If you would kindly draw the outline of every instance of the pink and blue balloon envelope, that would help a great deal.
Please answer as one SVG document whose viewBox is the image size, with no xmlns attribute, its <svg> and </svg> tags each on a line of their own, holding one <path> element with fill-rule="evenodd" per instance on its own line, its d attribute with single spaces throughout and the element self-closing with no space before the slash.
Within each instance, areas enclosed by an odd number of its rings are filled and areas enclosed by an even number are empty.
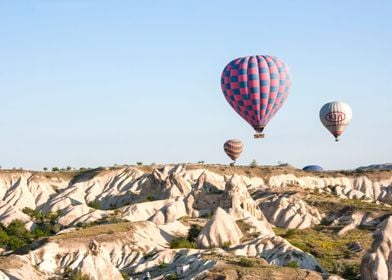
<svg viewBox="0 0 392 280">
<path fill-rule="evenodd" d="M 288 96 L 291 82 L 288 68 L 282 61 L 275 57 L 266 55 L 258 55 L 238 58 L 230 62 L 224 69 L 221 76 L 221 87 L 225 97 L 228 102 L 235 111 L 257 131 L 260 133 L 271 119 L 281 107 Z"/>
</svg>

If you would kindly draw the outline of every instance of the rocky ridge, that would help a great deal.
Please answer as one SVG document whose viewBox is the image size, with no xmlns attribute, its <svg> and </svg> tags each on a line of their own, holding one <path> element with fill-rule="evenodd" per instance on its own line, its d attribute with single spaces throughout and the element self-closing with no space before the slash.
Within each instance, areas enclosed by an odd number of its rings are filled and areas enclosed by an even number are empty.
<svg viewBox="0 0 392 280">
<path fill-rule="evenodd" d="M 237 256 L 262 258 L 269 264 L 285 266 L 295 263 L 299 268 L 327 272 L 314 257 L 274 233 L 273 226 L 289 229 L 313 228 L 329 217 L 329 223 L 344 224 L 344 218 L 327 215 L 308 203 L 305 195 L 284 191 L 293 187 L 304 192 L 318 192 L 341 199 L 358 199 L 367 203 L 377 203 L 388 207 L 392 184 L 392 175 L 375 180 L 361 173 L 346 177 L 329 177 L 328 173 L 312 176 L 295 170 L 290 174 L 271 174 L 267 171 L 265 176 L 246 175 L 231 169 L 228 173 L 211 171 L 208 166 L 195 168 L 182 165 L 161 167 L 146 171 L 137 167 L 110 168 L 93 170 L 71 176 L 62 174 L 20 171 L 0 171 L 0 222 L 7 226 L 14 219 L 20 219 L 30 231 L 36 226 L 34 219 L 24 213 L 26 207 L 45 213 L 59 211 L 58 223 L 64 230 L 55 237 L 32 245 L 27 254 L 20 255 L 9 252 L 0 263 L 0 279 L 21 279 L 21 275 L 31 275 L 31 279 L 45 279 L 63 276 L 68 273 L 81 273 L 93 279 L 102 279 L 102 275 L 106 275 L 107 279 L 123 279 L 121 273 L 137 278 L 149 273 L 152 278 L 177 273 L 179 267 L 186 271 L 180 276 L 188 279 L 202 274 L 218 263 L 202 257 L 211 253 L 212 247 L 225 247 L 223 252 Z M 170 242 L 177 238 L 186 238 L 190 229 L 190 224 L 195 223 L 199 219 L 202 229 L 196 240 L 200 249 L 170 249 Z M 380 215 L 375 218 L 359 218 L 358 213 L 346 219 L 346 226 L 353 228 L 366 224 L 376 226 L 385 219 L 386 215 Z M 104 228 L 108 231 L 93 233 L 98 228 Z M 114 222 L 120 229 L 109 224 Z"/>
</svg>

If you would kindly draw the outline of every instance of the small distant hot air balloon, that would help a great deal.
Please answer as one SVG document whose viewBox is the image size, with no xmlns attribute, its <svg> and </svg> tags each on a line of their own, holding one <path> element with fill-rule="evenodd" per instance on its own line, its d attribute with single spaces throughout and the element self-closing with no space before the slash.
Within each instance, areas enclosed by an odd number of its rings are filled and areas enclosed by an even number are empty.
<svg viewBox="0 0 392 280">
<path fill-rule="evenodd" d="M 241 141 L 236 139 L 232 139 L 227 141 L 224 143 L 224 150 L 227 155 L 235 162 L 236 160 L 241 154 L 243 150 L 243 145 Z"/>
<path fill-rule="evenodd" d="M 306 171 L 315 172 L 323 172 L 324 170 L 321 166 L 315 165 L 307 165 L 309 166 L 305 166 L 302 170 Z"/>
<path fill-rule="evenodd" d="M 262 133 L 267 124 L 281 107 L 288 95 L 291 83 L 289 71 L 287 66 L 282 61 L 275 57 L 266 55 L 257 55 L 238 58 L 230 62 L 224 69 L 221 76 L 221 88 L 226 99 L 233 109 L 247 122 L 254 128 L 257 133 L 254 138 L 261 138 L 265 136 Z"/>
<path fill-rule="evenodd" d="M 352 111 L 349 105 L 342 102 L 338 102 L 334 101 L 336 102 L 331 102 L 326 104 L 321 108 L 319 116 L 322 123 L 335 137 L 335 141 L 339 141 L 338 137 L 340 136 L 351 121 L 352 117 Z"/>
</svg>

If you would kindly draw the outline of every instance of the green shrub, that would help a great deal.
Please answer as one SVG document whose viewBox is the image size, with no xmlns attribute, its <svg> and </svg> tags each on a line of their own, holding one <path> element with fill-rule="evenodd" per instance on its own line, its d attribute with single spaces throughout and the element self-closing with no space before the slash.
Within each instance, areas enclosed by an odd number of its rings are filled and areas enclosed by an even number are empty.
<svg viewBox="0 0 392 280">
<path fill-rule="evenodd" d="M 166 275 L 163 279 L 170 280 L 177 280 L 178 279 L 176 275 L 174 274 L 170 274 Z"/>
<path fill-rule="evenodd" d="M 256 160 L 252 160 L 252 162 L 250 164 L 250 168 L 254 168 L 258 166 L 258 165 Z"/>
<path fill-rule="evenodd" d="M 162 269 L 164 269 L 168 267 L 170 265 L 168 264 L 164 261 L 159 261 L 159 266 L 158 267 Z"/>
<path fill-rule="evenodd" d="M 253 263 L 251 259 L 243 257 L 243 258 L 240 259 L 239 264 L 239 265 L 247 267 L 252 267 L 253 265 Z"/>
<path fill-rule="evenodd" d="M 10 236 L 6 247 L 7 248 L 11 250 L 16 250 L 25 246 L 27 243 L 26 241 L 16 236 Z"/>
<path fill-rule="evenodd" d="M 172 239 L 170 243 L 170 248 L 173 249 L 180 248 L 184 248 L 197 249 L 197 245 L 195 242 L 191 242 L 188 240 L 184 238 L 174 238 L 176 239 Z"/>
<path fill-rule="evenodd" d="M 23 213 L 28 215 L 29 216 L 34 220 L 37 221 L 41 221 L 43 220 L 43 216 L 45 216 L 40 212 L 35 210 L 27 207 L 23 208 L 22 211 Z"/>
<path fill-rule="evenodd" d="M 22 212 L 30 216 L 33 221 L 36 225 L 35 229 L 31 232 L 35 238 L 53 235 L 54 234 L 61 230 L 61 226 L 58 223 L 58 219 L 61 215 L 61 211 L 59 210 L 55 212 L 50 212 L 46 214 L 40 211 L 34 210 L 30 208 L 27 207 L 22 210 Z"/>
<path fill-rule="evenodd" d="M 23 227 L 25 226 L 23 222 L 19 220 L 14 220 L 6 227 L 2 224 L 0 224 L 0 247 L 10 250 L 15 250 L 20 248 L 26 245 L 31 242 L 33 237 L 31 233 Z"/>
<path fill-rule="evenodd" d="M 190 242 L 194 242 L 197 237 L 199 234 L 201 230 L 202 229 L 200 225 L 192 224 L 189 230 L 187 240 Z"/>
<path fill-rule="evenodd" d="M 231 242 L 230 241 L 226 241 L 222 244 L 222 248 L 224 249 L 228 249 L 231 245 Z"/>
<path fill-rule="evenodd" d="M 16 236 L 26 240 L 30 239 L 32 237 L 30 232 L 25 228 L 25 225 L 23 221 L 19 220 L 15 219 L 17 220 L 13 220 L 8 226 L 6 230 L 7 234 L 10 236 Z"/>
<path fill-rule="evenodd" d="M 52 170 L 52 172 L 58 172 L 61 170 L 57 167 L 53 167 Z"/>
<path fill-rule="evenodd" d="M 154 256 L 155 254 L 156 256 L 156 252 L 152 251 L 148 253 L 143 256 L 144 260 L 146 260 Z"/>
<path fill-rule="evenodd" d="M 45 215 L 41 213 L 32 211 L 24 208 L 24 212 L 28 212 L 34 217 L 33 220 L 36 224 L 36 226 L 31 232 L 26 229 L 24 222 L 18 220 L 14 220 L 6 227 L 3 225 L 0 226 L 0 247 L 12 250 L 18 249 L 32 243 L 35 240 L 43 237 L 50 236 L 57 232 L 61 229 L 60 225 L 56 223 L 58 212 L 52 213 Z"/>
<path fill-rule="evenodd" d="M 136 162 L 136 164 L 140 166 L 141 165 L 143 165 L 143 163 L 141 162 Z"/>
<path fill-rule="evenodd" d="M 0 247 L 2 248 L 6 248 L 9 243 L 9 240 L 10 238 L 6 232 L 2 229 L 0 229 Z"/>
<path fill-rule="evenodd" d="M 296 233 L 296 229 L 288 229 L 290 230 L 286 230 L 288 231 L 282 235 L 281 236 L 281 237 L 286 238 L 290 238 L 294 237 L 294 236 Z"/>
<path fill-rule="evenodd" d="M 129 280 L 130 278 L 130 276 L 125 272 L 121 272 L 121 275 L 124 280 Z"/>
<path fill-rule="evenodd" d="M 44 212 L 39 211 L 26 207 L 21 211 L 31 217 L 35 223 L 45 223 L 43 222 L 57 223 L 57 219 L 61 216 L 61 211 L 59 210 L 55 212 L 50 212 L 46 214 L 42 213 Z"/>
<path fill-rule="evenodd" d="M 360 275 L 359 266 L 357 266 L 350 264 L 344 264 L 343 269 L 343 271 L 341 275 L 344 279 L 355 280 L 360 279 Z"/>
<path fill-rule="evenodd" d="M 208 213 L 201 215 L 202 218 L 211 219 L 212 215 L 211 211 L 210 213 L 209 211 Z"/>
<path fill-rule="evenodd" d="M 145 200 L 146 201 L 153 201 L 157 200 L 152 194 L 148 194 Z"/>
<path fill-rule="evenodd" d="M 68 267 L 64 272 L 61 279 L 79 280 L 90 280 L 90 277 L 87 275 L 81 273 L 83 272 L 79 271 L 75 271 Z"/>
<path fill-rule="evenodd" d="M 88 203 L 87 205 L 92 208 L 99 210 L 101 210 L 101 207 L 99 202 L 95 200 L 96 201 L 92 201 L 88 202 Z"/>
<path fill-rule="evenodd" d="M 291 261 L 285 266 L 292 268 L 298 268 L 299 266 L 297 262 L 295 261 Z"/>
<path fill-rule="evenodd" d="M 78 222 L 75 226 L 78 228 L 85 228 L 86 227 L 85 224 L 86 223 Z"/>
<path fill-rule="evenodd" d="M 48 227 L 36 227 L 32 232 L 32 233 L 36 238 L 39 237 L 43 237 L 51 235 L 50 228 Z"/>
</svg>

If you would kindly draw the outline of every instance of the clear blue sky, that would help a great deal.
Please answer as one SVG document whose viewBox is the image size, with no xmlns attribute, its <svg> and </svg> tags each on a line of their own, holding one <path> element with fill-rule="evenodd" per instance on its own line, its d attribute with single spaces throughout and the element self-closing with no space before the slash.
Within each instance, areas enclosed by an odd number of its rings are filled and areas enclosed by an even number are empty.
<svg viewBox="0 0 392 280">
<path fill-rule="evenodd" d="M 193 162 L 201 160 L 211 163 L 230 163 L 221 147 L 226 139 L 239 138 L 247 145 L 238 164 L 248 164 L 255 158 L 259 164 L 275 164 L 279 161 L 288 162 L 298 167 L 316 162 L 328 169 L 353 168 L 364 164 L 392 162 L 392 16 L 392 1 L 226 1 L 100 1 L 94 0 L 0 1 L 0 127 L 1 131 L 0 162 L 3 168 L 21 167 L 36 169 L 55 166 L 92 167 L 117 164 Z M 252 128 L 236 114 L 226 102 L 220 88 L 220 74 L 225 65 L 235 57 L 271 53 L 289 64 L 293 81 L 290 95 L 282 108 L 266 128 L 265 140 L 254 140 Z M 353 120 L 337 144 L 320 122 L 317 114 L 322 104 L 335 100 L 348 102 L 353 110 Z"/>
</svg>

